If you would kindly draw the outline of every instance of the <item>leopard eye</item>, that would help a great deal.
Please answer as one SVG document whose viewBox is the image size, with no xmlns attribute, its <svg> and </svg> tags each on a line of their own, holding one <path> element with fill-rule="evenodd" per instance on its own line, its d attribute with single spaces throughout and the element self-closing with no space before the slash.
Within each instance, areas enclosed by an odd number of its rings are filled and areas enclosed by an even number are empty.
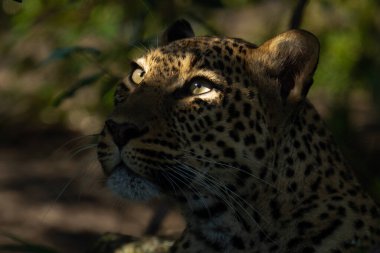
<svg viewBox="0 0 380 253">
<path fill-rule="evenodd" d="M 212 89 L 211 84 L 208 80 L 200 79 L 195 79 L 190 83 L 189 90 L 191 95 L 201 95 L 210 92 L 213 88 Z"/>
<path fill-rule="evenodd" d="M 133 83 L 138 85 L 139 84 L 143 81 L 145 73 L 145 71 L 144 70 L 140 68 L 136 68 L 135 71 L 134 69 L 131 75 L 131 80 Z"/>
</svg>

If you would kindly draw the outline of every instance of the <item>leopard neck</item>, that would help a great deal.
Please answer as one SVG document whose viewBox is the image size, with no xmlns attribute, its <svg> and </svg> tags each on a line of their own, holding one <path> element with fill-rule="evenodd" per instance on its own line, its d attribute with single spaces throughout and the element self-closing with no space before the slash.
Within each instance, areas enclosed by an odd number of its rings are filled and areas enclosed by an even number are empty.
<svg viewBox="0 0 380 253">
<path fill-rule="evenodd" d="M 296 196 L 299 200 L 310 194 L 333 194 L 340 190 L 348 182 L 356 183 L 352 175 L 351 171 L 347 166 L 331 134 L 315 109 L 309 102 L 305 102 L 294 117 L 290 118 L 286 125 L 279 134 L 282 138 L 274 138 L 278 140 L 274 146 L 271 181 L 283 191 L 287 192 L 287 196 Z"/>
<path fill-rule="evenodd" d="M 211 196 L 199 194 L 196 199 L 188 197 L 183 200 L 181 205 L 187 224 L 187 230 L 196 235 L 200 235 L 210 244 L 223 247 L 226 242 L 231 242 L 236 234 L 247 234 L 255 241 L 268 241 L 268 245 L 279 240 L 285 240 L 285 238 L 277 238 L 279 230 L 286 220 L 291 220 L 292 214 L 296 213 L 297 208 L 311 199 L 321 196 L 331 196 L 345 189 L 343 187 L 355 188 L 357 184 L 350 171 L 346 166 L 341 154 L 328 130 L 313 106 L 306 102 L 296 115 L 277 132 L 278 136 L 272 139 L 277 141 L 269 145 L 264 158 L 258 163 L 254 146 L 250 150 L 251 156 L 245 151 L 238 152 L 235 162 L 221 161 L 233 168 L 245 169 L 238 178 L 230 175 L 231 182 L 221 195 Z M 269 141 L 262 141 L 261 145 Z"/>
</svg>

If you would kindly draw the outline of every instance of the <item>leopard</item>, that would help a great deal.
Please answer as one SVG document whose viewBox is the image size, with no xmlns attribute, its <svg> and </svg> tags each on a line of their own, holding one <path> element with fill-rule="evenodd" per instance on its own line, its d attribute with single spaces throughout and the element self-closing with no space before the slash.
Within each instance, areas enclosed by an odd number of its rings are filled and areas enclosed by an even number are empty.
<svg viewBox="0 0 380 253">
<path fill-rule="evenodd" d="M 196 36 L 189 22 L 182 19 L 175 22 L 164 31 L 159 45 L 147 51 L 144 55 L 131 62 L 131 71 L 116 88 L 113 110 L 105 121 L 97 147 L 98 159 L 104 172 L 106 186 L 120 197 L 135 201 L 147 201 L 164 196 L 174 201 L 184 217 L 186 228 L 170 249 L 171 253 L 211 253 L 216 252 L 245 253 L 323 253 L 368 252 L 378 249 L 380 238 L 380 210 L 374 200 L 364 191 L 320 115 L 307 97 L 319 59 L 320 44 L 316 36 L 306 30 L 296 29 L 286 31 L 266 41 L 259 46 L 239 38 L 219 36 Z"/>
</svg>

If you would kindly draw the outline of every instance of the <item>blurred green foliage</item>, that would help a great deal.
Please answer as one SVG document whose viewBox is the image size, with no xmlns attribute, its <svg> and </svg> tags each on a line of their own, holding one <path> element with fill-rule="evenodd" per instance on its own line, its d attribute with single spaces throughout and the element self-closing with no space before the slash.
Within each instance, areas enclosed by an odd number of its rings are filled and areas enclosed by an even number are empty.
<svg viewBox="0 0 380 253">
<path fill-rule="evenodd" d="M 3 57 L 0 66 L 0 132 L 12 127 L 13 131 L 25 128 L 45 128 L 59 125 L 85 133 L 99 132 L 105 116 L 112 106 L 113 87 L 128 73 L 129 60 L 145 52 L 148 48 L 157 46 L 159 35 L 169 23 L 178 18 L 185 18 L 190 20 L 198 34 L 218 34 L 241 37 L 256 43 L 260 43 L 280 32 L 286 30 L 297 1 L 227 0 L 166 0 L 162 1 L 144 0 L 125 1 L 117 0 L 104 1 L 86 0 L 82 1 L 64 0 L 49 1 L 45 0 L 22 1 L 4 0 L 0 14 L 0 53 Z M 380 192 L 378 180 L 371 175 L 379 175 L 377 154 L 380 150 L 379 116 L 380 106 L 380 17 L 380 2 L 376 0 L 342 0 L 338 1 L 317 0 L 309 1 L 304 14 L 302 27 L 316 34 L 321 42 L 320 64 L 315 76 L 315 83 L 309 95 L 330 125 L 346 153 L 352 155 L 354 167 L 360 167 L 359 173 L 370 189 Z"/>
</svg>

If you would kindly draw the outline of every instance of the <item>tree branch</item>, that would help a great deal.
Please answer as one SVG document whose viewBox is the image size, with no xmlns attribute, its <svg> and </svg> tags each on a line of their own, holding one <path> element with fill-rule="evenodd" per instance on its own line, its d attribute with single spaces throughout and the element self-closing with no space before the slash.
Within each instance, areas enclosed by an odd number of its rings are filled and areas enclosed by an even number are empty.
<svg viewBox="0 0 380 253">
<path fill-rule="evenodd" d="M 292 29 L 296 29 L 300 27 L 302 20 L 303 12 L 308 2 L 308 0 L 299 0 L 294 10 L 290 21 L 289 28 Z"/>
</svg>

